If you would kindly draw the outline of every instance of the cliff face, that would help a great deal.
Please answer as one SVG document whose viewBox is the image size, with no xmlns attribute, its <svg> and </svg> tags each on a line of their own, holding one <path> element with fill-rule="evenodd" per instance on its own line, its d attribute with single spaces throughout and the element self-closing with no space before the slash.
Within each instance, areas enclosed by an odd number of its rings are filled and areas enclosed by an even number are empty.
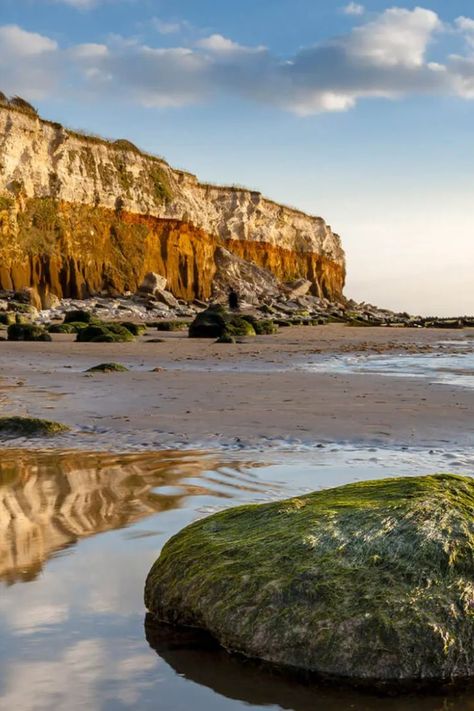
<svg viewBox="0 0 474 711">
<path fill-rule="evenodd" d="M 170 288 L 179 298 L 209 298 L 216 268 L 214 258 L 217 247 L 222 246 L 242 257 L 268 269 L 283 280 L 305 277 L 312 281 L 314 294 L 334 299 L 341 298 L 345 275 L 344 253 L 339 238 L 323 220 L 267 200 L 259 193 L 237 188 L 202 184 L 191 174 L 171 169 L 165 161 L 143 153 L 125 141 L 109 142 L 68 131 L 61 126 L 12 108 L 0 106 L 0 288 L 38 287 L 41 293 L 51 291 L 60 296 L 87 296 L 102 290 L 135 290 L 146 271 L 157 271 L 168 277 Z"/>
</svg>

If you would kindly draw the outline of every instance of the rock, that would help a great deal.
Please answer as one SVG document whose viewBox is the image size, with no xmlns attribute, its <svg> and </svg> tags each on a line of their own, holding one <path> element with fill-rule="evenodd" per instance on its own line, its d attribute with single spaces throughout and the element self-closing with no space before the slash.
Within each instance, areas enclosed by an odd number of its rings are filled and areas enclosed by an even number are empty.
<svg viewBox="0 0 474 711">
<path fill-rule="evenodd" d="M 212 289 L 213 298 L 217 300 L 227 300 L 229 293 L 234 290 L 238 295 L 241 301 L 246 301 L 252 304 L 257 304 L 263 300 L 277 296 L 280 290 L 277 280 L 269 271 L 239 257 L 220 246 L 215 253 L 216 272 L 213 280 Z"/>
<path fill-rule="evenodd" d="M 38 292 L 36 288 L 32 287 L 24 287 L 20 292 L 15 292 L 14 297 L 15 300 L 21 303 L 28 304 L 35 308 L 39 312 L 42 308 L 42 304 L 41 299 Z"/>
<path fill-rule="evenodd" d="M 154 297 L 157 301 L 166 305 L 171 308 L 179 308 L 179 302 L 169 291 L 163 290 L 157 288 L 154 292 Z"/>
<path fill-rule="evenodd" d="M 127 367 L 121 364 L 113 362 L 107 363 L 102 363 L 92 367 L 86 370 L 85 372 L 90 373 L 107 373 L 128 372 L 129 370 Z"/>
<path fill-rule="evenodd" d="M 48 332 L 43 327 L 33 324 L 20 324 L 16 323 L 9 326 L 7 332 L 9 341 L 51 341 L 52 339 Z"/>
<path fill-rule="evenodd" d="M 306 279 L 302 278 L 293 281 L 285 283 L 284 287 L 287 292 L 288 299 L 292 300 L 306 295 L 310 290 L 312 286 L 312 282 Z"/>
<path fill-rule="evenodd" d="M 105 322 L 98 322 L 89 325 L 85 328 L 79 330 L 76 337 L 76 341 L 81 342 L 108 342 L 112 343 L 117 342 L 129 342 L 134 340 L 135 336 L 125 327 L 120 324 Z"/>
<path fill-rule="evenodd" d="M 189 330 L 189 336 L 192 338 L 210 338 L 219 339 L 227 335 L 232 337 L 245 336 L 255 336 L 255 331 L 252 324 L 245 318 L 228 313 L 222 305 L 213 305 L 204 311 L 198 314 L 190 325 Z"/>
<path fill-rule="evenodd" d="M 58 296 L 51 292 L 47 292 L 42 298 L 42 308 L 46 310 L 59 308 L 61 302 Z"/>
<path fill-rule="evenodd" d="M 154 295 L 156 290 L 162 291 L 166 289 L 167 283 L 167 278 L 153 272 L 148 272 L 145 276 L 142 282 L 139 287 L 138 292 L 144 294 L 149 294 Z"/>
<path fill-rule="evenodd" d="M 64 318 L 64 323 L 79 322 L 86 323 L 90 323 L 92 319 L 92 315 L 89 311 L 82 309 L 71 310 L 66 312 Z"/>
<path fill-rule="evenodd" d="M 147 577 L 144 604 L 158 621 L 204 629 L 229 650 L 275 664 L 331 678 L 382 688 L 429 685 L 474 678 L 474 479 L 444 474 L 432 476 L 362 482 L 278 502 L 237 507 L 195 522 L 170 539 Z"/>
<path fill-rule="evenodd" d="M 0 417 L 0 436 L 17 437 L 48 436 L 69 431 L 69 427 L 60 423 L 42 419 L 26 417 Z"/>
</svg>

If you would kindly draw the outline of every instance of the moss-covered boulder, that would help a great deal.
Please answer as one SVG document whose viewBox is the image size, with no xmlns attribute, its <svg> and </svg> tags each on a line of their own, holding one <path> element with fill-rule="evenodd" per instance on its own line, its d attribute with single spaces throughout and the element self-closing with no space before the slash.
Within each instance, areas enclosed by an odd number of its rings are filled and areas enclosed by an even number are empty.
<svg viewBox="0 0 474 711">
<path fill-rule="evenodd" d="M 35 418 L 14 416 L 12 417 L 0 417 L 0 436 L 15 437 L 28 437 L 49 436 L 62 433 L 69 431 L 70 428 L 58 422 Z"/>
<path fill-rule="evenodd" d="M 255 330 L 249 321 L 241 316 L 235 315 L 228 313 L 224 307 L 220 305 L 212 305 L 204 311 L 198 314 L 189 327 L 189 336 L 192 338 L 211 338 L 216 339 L 226 335 L 234 337 L 245 336 L 255 336 Z"/>
<path fill-rule="evenodd" d="M 49 333 L 41 326 L 33 324 L 20 324 L 16 323 L 9 326 L 7 332 L 9 341 L 51 341 L 52 339 Z"/>
<path fill-rule="evenodd" d="M 48 332 L 51 334 L 73 334 L 78 333 L 73 323 L 61 323 L 59 324 L 51 324 L 48 328 Z"/>
<path fill-rule="evenodd" d="M 194 523 L 170 539 L 149 574 L 145 589 L 145 604 L 157 620 L 208 630 L 226 649 L 308 673 L 376 686 L 422 686 L 474 678 L 474 479 L 447 475 L 394 479 L 359 483 L 272 503 L 230 509 Z"/>
<path fill-rule="evenodd" d="M 142 323 L 130 322 L 131 321 L 120 322 L 120 325 L 127 329 L 132 335 L 136 337 L 141 335 L 146 332 L 146 325 Z"/>
<path fill-rule="evenodd" d="M 77 309 L 66 312 L 64 318 L 64 323 L 79 322 L 86 323 L 90 323 L 92 319 L 92 314 L 86 310 L 80 309 Z"/>
<path fill-rule="evenodd" d="M 127 342 L 132 341 L 136 338 L 127 328 L 120 324 L 115 323 L 97 322 L 89 325 L 85 328 L 81 329 L 77 332 L 76 340 L 79 342 L 108 342 L 112 343 L 119 342 Z"/>
<path fill-rule="evenodd" d="M 128 372 L 129 369 L 125 366 L 119 363 L 111 362 L 107 363 L 102 363 L 92 367 L 86 370 L 87 373 L 107 373 Z"/>
</svg>

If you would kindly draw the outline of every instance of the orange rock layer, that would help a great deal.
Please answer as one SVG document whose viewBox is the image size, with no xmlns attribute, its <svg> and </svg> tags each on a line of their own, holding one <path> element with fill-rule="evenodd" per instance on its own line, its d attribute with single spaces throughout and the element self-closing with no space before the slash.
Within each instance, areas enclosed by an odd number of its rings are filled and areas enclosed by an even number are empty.
<svg viewBox="0 0 474 711">
<path fill-rule="evenodd" d="M 147 272 L 154 271 L 167 277 L 169 288 L 177 297 L 189 300 L 195 298 L 206 299 L 211 296 L 215 268 L 214 256 L 216 248 L 223 245 L 230 251 L 269 270 L 281 281 L 302 277 L 312 280 L 314 294 L 332 299 L 341 298 L 345 275 L 343 267 L 318 254 L 293 252 L 261 242 L 231 240 L 223 241 L 186 222 L 140 215 L 80 204 L 60 203 L 50 198 L 31 198 L 9 205 L 0 205 L 0 289 L 20 289 L 27 286 L 35 286 L 42 297 L 51 292 L 60 297 L 84 298 L 101 292 L 120 293 L 135 291 Z"/>
</svg>

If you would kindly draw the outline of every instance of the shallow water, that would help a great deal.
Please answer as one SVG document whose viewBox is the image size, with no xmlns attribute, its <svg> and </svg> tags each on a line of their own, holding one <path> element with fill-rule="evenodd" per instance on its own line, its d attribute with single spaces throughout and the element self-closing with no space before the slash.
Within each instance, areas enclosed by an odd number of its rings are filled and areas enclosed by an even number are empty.
<svg viewBox="0 0 474 711">
<path fill-rule="evenodd" d="M 333 711 L 409 711 L 474 710 L 474 691 L 446 698 L 407 696 L 396 699 L 383 699 L 348 691 L 305 685 L 268 672 L 205 644 L 194 635 L 146 624 L 142 598 L 145 576 L 164 542 L 184 525 L 212 511 L 242 502 L 267 500 L 361 479 L 452 470 L 474 476 L 474 453 L 470 451 L 406 451 L 327 448 L 307 455 L 280 457 L 277 463 L 241 461 L 203 453 L 154 452 L 119 455 L 61 452 L 0 451 L 0 708 L 26 710 L 67 709 L 110 710 L 133 709 L 237 711 L 262 708 Z"/>
<path fill-rule="evenodd" d="M 457 352 L 442 352 L 410 354 L 395 354 L 391 353 L 382 355 L 352 354 L 345 354 L 323 358 L 318 356 L 311 360 L 300 364 L 300 369 L 316 372 L 359 373 L 387 376 L 424 378 L 433 383 L 474 389 L 474 343 L 473 339 L 457 343 Z M 454 347 L 450 341 L 450 348 Z"/>
</svg>

